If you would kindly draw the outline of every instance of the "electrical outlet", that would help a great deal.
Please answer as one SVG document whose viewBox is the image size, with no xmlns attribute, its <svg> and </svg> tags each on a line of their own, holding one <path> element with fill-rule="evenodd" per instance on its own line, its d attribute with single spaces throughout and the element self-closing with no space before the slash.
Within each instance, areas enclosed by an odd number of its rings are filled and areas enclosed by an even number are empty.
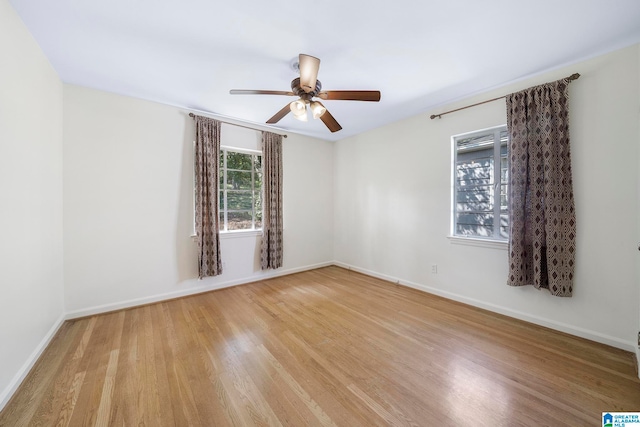
<svg viewBox="0 0 640 427">
<path fill-rule="evenodd" d="M 437 264 L 432 264 L 431 267 L 431 273 L 433 274 L 437 274 L 438 270 L 437 268 Z"/>
</svg>

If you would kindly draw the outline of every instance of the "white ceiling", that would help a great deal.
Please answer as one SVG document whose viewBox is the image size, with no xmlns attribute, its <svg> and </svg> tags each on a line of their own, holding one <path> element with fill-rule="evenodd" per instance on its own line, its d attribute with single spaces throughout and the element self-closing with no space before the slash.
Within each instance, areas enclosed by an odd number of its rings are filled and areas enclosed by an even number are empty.
<svg viewBox="0 0 640 427">
<path fill-rule="evenodd" d="M 261 124 L 294 98 L 268 95 L 229 95 L 229 89 L 255 89 L 290 90 L 290 81 L 297 76 L 289 64 L 301 52 L 321 58 L 319 77 L 325 90 L 366 89 L 381 90 L 381 102 L 329 101 L 323 102 L 344 129 L 332 135 L 319 119 L 300 123 L 290 114 L 278 123 L 278 128 L 330 140 L 344 138 L 421 112 L 463 96 L 640 41 L 640 0 L 397 0 L 393 1 L 329 0 L 314 3 L 277 0 L 239 0 L 223 2 L 200 0 L 120 0 L 98 1 L 64 0 L 10 0 L 64 82 L 75 84 Z"/>
</svg>

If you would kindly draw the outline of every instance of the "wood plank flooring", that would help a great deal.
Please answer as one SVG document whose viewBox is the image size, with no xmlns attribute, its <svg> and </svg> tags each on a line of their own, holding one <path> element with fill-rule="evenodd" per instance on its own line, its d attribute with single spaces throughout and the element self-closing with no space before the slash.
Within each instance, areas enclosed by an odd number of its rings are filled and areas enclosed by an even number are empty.
<svg viewBox="0 0 640 427">
<path fill-rule="evenodd" d="M 160 303 L 66 322 L 0 416 L 0 426 L 254 426 L 588 426 L 601 425 L 601 411 L 640 411 L 640 385 L 630 353 L 409 289 L 336 267 L 330 267 Z"/>
</svg>

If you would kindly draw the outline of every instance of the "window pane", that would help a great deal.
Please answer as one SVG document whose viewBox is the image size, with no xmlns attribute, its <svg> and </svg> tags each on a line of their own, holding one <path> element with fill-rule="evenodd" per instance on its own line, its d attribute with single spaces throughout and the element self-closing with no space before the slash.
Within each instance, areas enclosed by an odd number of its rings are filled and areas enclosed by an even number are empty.
<svg viewBox="0 0 640 427">
<path fill-rule="evenodd" d="M 227 171 L 227 189 L 238 190 L 252 190 L 252 185 L 251 178 L 252 174 L 251 171 Z"/>
<path fill-rule="evenodd" d="M 493 149 L 494 143 L 494 135 L 493 130 L 492 132 L 467 138 L 459 139 L 456 142 L 456 148 L 458 153 L 462 153 L 486 149 Z"/>
<path fill-rule="evenodd" d="M 227 210 L 244 210 L 251 211 L 253 203 L 252 191 L 227 191 Z"/>
<path fill-rule="evenodd" d="M 508 185 L 504 184 L 502 186 L 501 184 L 500 204 L 500 208 L 502 212 L 507 212 L 508 208 L 508 196 L 507 191 Z"/>
<path fill-rule="evenodd" d="M 224 212 L 220 212 L 219 215 L 219 231 L 223 231 L 225 230 L 224 219 Z"/>
<path fill-rule="evenodd" d="M 454 137 L 455 158 L 454 167 L 454 234 L 473 237 L 483 237 L 503 239 L 508 231 L 508 202 L 507 188 L 508 168 L 507 149 L 508 133 L 505 127 L 483 131 L 474 135 L 463 137 Z"/>
<path fill-rule="evenodd" d="M 493 203 L 492 186 L 477 186 L 475 187 L 459 188 L 456 195 L 456 212 L 465 212 L 469 211 L 480 212 L 484 211 L 493 212 Z"/>
<path fill-rule="evenodd" d="M 494 201 L 493 197 L 492 174 L 493 166 L 492 149 L 486 150 L 482 149 L 466 154 L 467 160 L 458 161 L 456 167 L 456 186 L 457 190 L 456 199 L 456 212 L 474 212 L 479 213 L 483 212 L 492 213 Z M 484 235 L 479 231 L 468 231 L 474 233 L 474 235 Z M 480 156 L 476 158 L 472 158 L 472 156 Z"/>
<path fill-rule="evenodd" d="M 507 197 L 508 175 L 508 167 L 507 146 L 505 145 L 501 147 L 500 156 L 500 169 L 501 189 L 501 209 L 506 209 L 507 203 Z"/>
<path fill-rule="evenodd" d="M 493 226 L 493 220 L 494 216 L 492 212 L 485 212 L 483 213 L 459 213 L 457 216 L 459 225 L 472 225 Z"/>
<path fill-rule="evenodd" d="M 252 170 L 252 155 L 243 153 L 231 152 L 227 152 L 227 169 L 246 170 Z"/>
<path fill-rule="evenodd" d="M 457 214 L 456 229 L 456 234 L 461 235 L 468 236 L 489 237 L 493 236 L 493 220 L 494 216 L 492 212 L 488 212 L 484 213 L 465 213 Z"/>
<path fill-rule="evenodd" d="M 235 230 L 252 229 L 252 215 L 250 211 L 248 212 L 228 212 L 228 230 Z"/>
<path fill-rule="evenodd" d="M 459 161 L 456 166 L 456 178 L 459 186 L 469 186 L 476 185 L 491 184 L 492 182 L 493 159 L 489 157 L 482 157 L 467 161 Z"/>
<path fill-rule="evenodd" d="M 508 239 L 509 235 L 508 216 L 508 214 L 501 214 L 500 217 L 500 236 L 503 238 Z"/>
<path fill-rule="evenodd" d="M 459 187 L 457 191 L 456 203 L 462 203 L 479 204 L 486 203 L 492 205 L 493 199 L 491 191 L 493 185 L 482 185 L 484 186 L 463 187 Z"/>
<path fill-rule="evenodd" d="M 507 161 L 506 157 L 501 157 L 501 182 L 506 183 L 507 183 L 508 179 L 508 170 Z"/>
<path fill-rule="evenodd" d="M 254 209 L 256 220 L 257 221 L 261 221 L 262 217 L 262 195 L 260 191 L 256 191 L 254 194 Z"/>
<path fill-rule="evenodd" d="M 261 228 L 262 222 L 262 157 L 258 154 L 248 154 L 225 150 L 221 150 L 220 162 L 220 192 L 219 196 L 220 206 L 221 231 L 253 229 L 255 224 L 255 228 Z M 227 224 L 225 228 L 224 221 L 226 211 Z"/>
</svg>

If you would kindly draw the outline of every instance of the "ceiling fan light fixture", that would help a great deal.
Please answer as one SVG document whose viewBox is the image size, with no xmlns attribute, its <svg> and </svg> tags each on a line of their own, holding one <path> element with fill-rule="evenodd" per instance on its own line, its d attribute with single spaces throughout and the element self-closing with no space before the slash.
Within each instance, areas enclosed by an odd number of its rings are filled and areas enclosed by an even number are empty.
<svg viewBox="0 0 640 427">
<path fill-rule="evenodd" d="M 297 116 L 297 115 L 301 115 L 306 113 L 306 105 L 304 101 L 300 99 L 297 100 L 290 103 L 290 109 L 293 114 Z"/>
<path fill-rule="evenodd" d="M 308 121 L 308 117 L 306 111 L 301 114 L 294 114 L 294 116 L 293 117 L 298 120 L 303 122 L 307 122 Z"/>
<path fill-rule="evenodd" d="M 304 122 L 308 121 L 306 102 L 301 99 L 297 100 L 290 103 L 290 108 L 293 114 L 296 119 Z"/>
<path fill-rule="evenodd" d="M 314 101 L 310 103 L 310 107 L 313 115 L 313 118 L 316 119 L 320 118 L 327 110 L 326 109 L 320 102 Z"/>
</svg>

